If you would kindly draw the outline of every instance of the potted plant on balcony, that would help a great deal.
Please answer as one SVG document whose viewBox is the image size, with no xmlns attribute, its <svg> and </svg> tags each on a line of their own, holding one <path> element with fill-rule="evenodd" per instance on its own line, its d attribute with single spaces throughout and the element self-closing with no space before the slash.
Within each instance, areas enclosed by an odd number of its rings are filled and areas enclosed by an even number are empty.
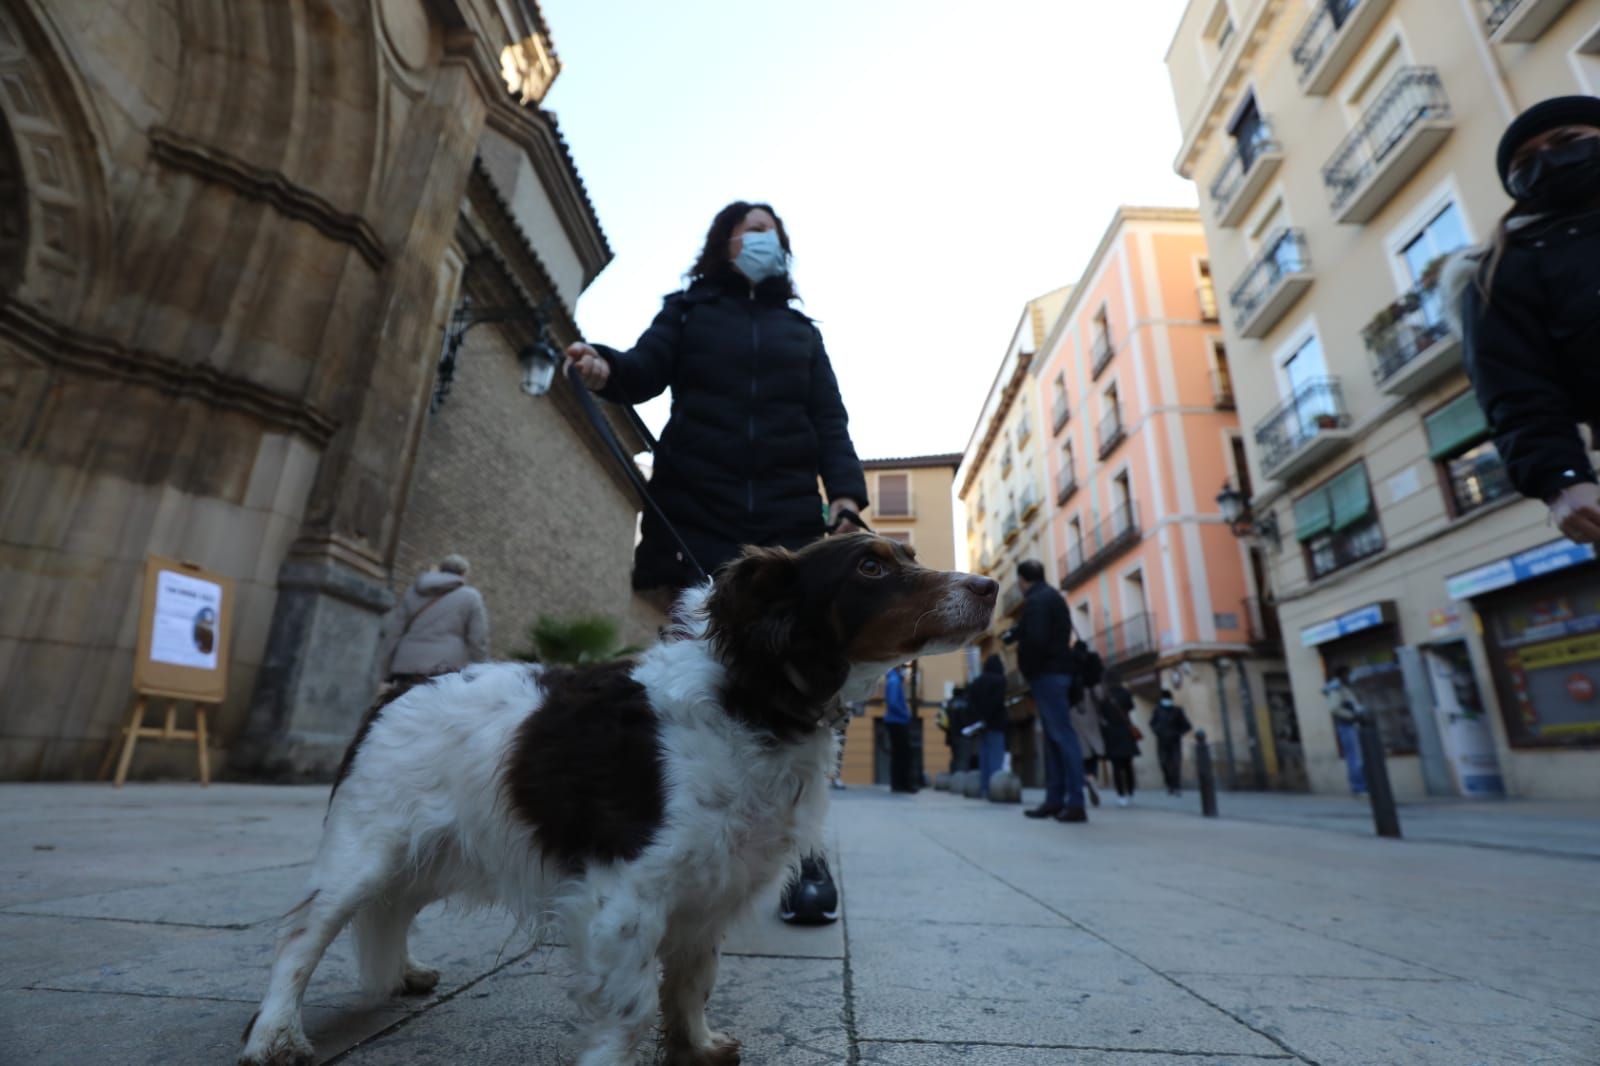
<svg viewBox="0 0 1600 1066">
<path fill-rule="evenodd" d="M 1339 416 L 1333 413 L 1324 412 L 1317 414 L 1314 418 L 1314 424 L 1318 430 L 1331 430 L 1338 429 L 1340 425 L 1340 420 Z"/>
</svg>

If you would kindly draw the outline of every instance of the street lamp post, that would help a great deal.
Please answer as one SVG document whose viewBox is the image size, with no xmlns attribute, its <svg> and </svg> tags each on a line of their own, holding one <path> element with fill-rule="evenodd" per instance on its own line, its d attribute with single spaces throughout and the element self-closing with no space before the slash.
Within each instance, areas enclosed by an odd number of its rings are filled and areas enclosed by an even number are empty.
<svg viewBox="0 0 1600 1066">
<path fill-rule="evenodd" d="M 1266 541 L 1276 550 L 1282 545 L 1275 514 L 1270 511 L 1258 519 L 1253 513 L 1246 498 L 1226 480 L 1216 499 L 1221 514 L 1236 537 L 1255 537 Z"/>
</svg>

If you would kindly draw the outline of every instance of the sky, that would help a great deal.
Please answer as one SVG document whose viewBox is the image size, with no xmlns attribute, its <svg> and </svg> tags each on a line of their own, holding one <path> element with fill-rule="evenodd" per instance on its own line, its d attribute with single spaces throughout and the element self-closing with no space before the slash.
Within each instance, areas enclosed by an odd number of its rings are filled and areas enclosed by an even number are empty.
<svg viewBox="0 0 1600 1066">
<path fill-rule="evenodd" d="M 715 211 L 735 199 L 769 201 L 783 218 L 794 245 L 794 281 L 827 343 L 862 459 L 963 451 L 1027 299 L 1075 281 L 1119 204 L 1195 206 L 1195 187 L 1171 170 L 1181 137 L 1163 59 L 1184 0 L 767 0 L 682 0 L 676 3 L 540 0 L 563 69 L 543 104 L 557 116 L 616 257 L 579 300 L 577 318 L 587 339 L 629 348 L 694 260 Z M 640 409 L 658 431 L 668 412 L 664 398 Z"/>
</svg>

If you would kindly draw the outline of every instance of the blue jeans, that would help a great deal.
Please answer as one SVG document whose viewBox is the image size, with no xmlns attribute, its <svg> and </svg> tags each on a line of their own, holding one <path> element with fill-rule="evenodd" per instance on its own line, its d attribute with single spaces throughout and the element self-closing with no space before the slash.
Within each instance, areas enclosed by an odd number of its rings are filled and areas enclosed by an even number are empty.
<svg viewBox="0 0 1600 1066">
<path fill-rule="evenodd" d="M 1340 746 L 1346 766 L 1349 785 L 1352 793 L 1359 794 L 1366 791 L 1359 726 L 1353 722 L 1336 722 L 1336 729 Z"/>
<path fill-rule="evenodd" d="M 1006 751 L 1004 730 L 986 729 L 979 734 L 979 757 L 981 794 L 987 798 L 991 777 L 1001 769 Z"/>
<path fill-rule="evenodd" d="M 1063 674 L 1039 675 L 1030 681 L 1030 689 L 1035 700 L 1045 736 L 1046 807 L 1084 807 L 1084 778 L 1083 759 L 1077 735 L 1071 724 L 1069 706 L 1070 676 Z"/>
</svg>

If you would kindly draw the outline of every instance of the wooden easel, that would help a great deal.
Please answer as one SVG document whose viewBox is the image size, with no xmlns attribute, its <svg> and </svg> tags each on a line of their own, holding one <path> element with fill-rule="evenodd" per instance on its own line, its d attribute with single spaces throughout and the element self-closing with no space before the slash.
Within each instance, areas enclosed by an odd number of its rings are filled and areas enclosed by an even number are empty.
<svg viewBox="0 0 1600 1066">
<path fill-rule="evenodd" d="M 114 786 L 120 788 L 125 784 L 138 739 L 195 742 L 200 784 L 210 784 L 207 710 L 218 708 L 226 693 L 234 588 L 233 580 L 193 563 L 152 555 L 147 558 L 132 682 L 133 701 L 125 723 L 108 750 L 96 776 L 105 781 L 115 761 Z M 216 642 L 199 646 L 213 661 L 186 664 L 182 658 L 159 660 L 152 655 L 154 618 L 158 603 L 157 586 L 163 579 L 169 587 L 175 581 L 208 583 L 217 606 L 215 618 L 196 620 L 195 637 Z M 194 705 L 195 724 L 193 729 L 177 727 L 177 703 L 186 701 Z M 158 727 L 144 725 L 147 711 L 165 701 L 164 723 Z"/>
<path fill-rule="evenodd" d="M 194 703 L 196 722 L 194 729 L 180 729 L 176 727 L 178 701 L 192 698 L 186 695 L 154 692 L 139 692 L 135 696 L 130 714 L 121 732 L 121 743 L 113 742 L 100 767 L 97 778 L 103 780 L 107 779 L 114 760 L 117 766 L 113 786 L 119 788 L 124 785 L 137 742 L 141 737 L 156 740 L 192 740 L 196 742 L 199 777 L 202 786 L 208 786 L 210 781 L 207 724 L 207 704 L 199 702 Z M 147 727 L 143 724 L 150 702 L 167 699 L 164 723 L 162 727 Z"/>
</svg>

